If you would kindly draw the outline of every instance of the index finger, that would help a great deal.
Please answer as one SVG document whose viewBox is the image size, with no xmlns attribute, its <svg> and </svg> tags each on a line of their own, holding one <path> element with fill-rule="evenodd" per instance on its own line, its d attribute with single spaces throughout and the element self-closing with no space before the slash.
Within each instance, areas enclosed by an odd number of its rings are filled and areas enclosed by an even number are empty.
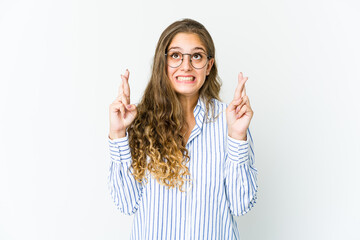
<svg viewBox="0 0 360 240">
<path fill-rule="evenodd" d="M 119 86 L 118 91 L 118 97 L 122 97 L 125 93 L 125 91 L 127 91 L 124 86 L 125 86 L 125 82 L 127 82 L 129 76 L 129 72 L 127 68 L 124 75 L 121 74 L 121 80 L 122 80 Z M 129 90 L 128 92 L 128 96 L 130 94 Z"/>
<path fill-rule="evenodd" d="M 244 85 L 241 97 L 245 96 L 246 94 L 246 88 L 245 83 Z M 247 80 L 246 79 L 246 81 L 247 81 Z"/>
<path fill-rule="evenodd" d="M 130 89 L 128 81 L 129 77 L 129 73 L 130 74 L 128 69 L 127 69 L 125 74 L 125 78 L 126 80 L 124 81 L 123 88 L 124 94 L 126 98 L 130 99 Z"/>
<path fill-rule="evenodd" d="M 248 77 L 246 77 L 244 78 L 242 73 L 241 71 L 238 75 L 238 84 L 235 91 L 234 98 L 235 100 L 240 98 L 246 94 L 246 92 L 244 90 L 245 86 L 245 83 L 248 79 Z"/>
<path fill-rule="evenodd" d="M 118 97 L 121 97 L 123 93 L 123 81 L 122 79 L 121 81 L 121 82 L 118 88 Z M 121 74 L 121 80 L 122 78 L 122 76 Z"/>
</svg>

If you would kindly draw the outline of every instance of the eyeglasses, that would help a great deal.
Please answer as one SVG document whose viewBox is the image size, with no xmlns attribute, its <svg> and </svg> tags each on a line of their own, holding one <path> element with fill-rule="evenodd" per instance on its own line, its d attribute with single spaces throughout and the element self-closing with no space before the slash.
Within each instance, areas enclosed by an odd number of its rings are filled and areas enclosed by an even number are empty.
<svg viewBox="0 0 360 240">
<path fill-rule="evenodd" d="M 207 56 L 205 53 L 201 52 L 191 54 L 183 53 L 176 51 L 169 51 L 169 52 L 165 54 L 167 63 L 167 65 L 173 68 L 175 68 L 179 67 L 182 63 L 185 55 L 189 55 L 190 57 L 190 64 L 196 69 L 201 69 L 205 67 L 208 62 L 211 58 L 211 56 Z"/>
</svg>

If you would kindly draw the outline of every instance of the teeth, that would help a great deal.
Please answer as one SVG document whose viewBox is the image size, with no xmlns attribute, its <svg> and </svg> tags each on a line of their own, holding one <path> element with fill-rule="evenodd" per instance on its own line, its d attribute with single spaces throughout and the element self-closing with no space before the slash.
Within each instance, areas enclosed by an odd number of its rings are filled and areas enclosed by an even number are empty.
<svg viewBox="0 0 360 240">
<path fill-rule="evenodd" d="M 194 77 L 178 77 L 178 80 L 181 81 L 193 81 L 194 79 Z"/>
</svg>

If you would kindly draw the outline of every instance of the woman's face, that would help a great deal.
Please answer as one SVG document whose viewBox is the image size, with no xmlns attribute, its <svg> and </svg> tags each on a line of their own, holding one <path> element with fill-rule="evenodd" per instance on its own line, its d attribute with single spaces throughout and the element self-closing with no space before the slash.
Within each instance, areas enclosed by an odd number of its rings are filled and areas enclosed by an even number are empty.
<svg viewBox="0 0 360 240">
<path fill-rule="evenodd" d="M 171 67 L 167 64 L 167 74 L 169 78 L 173 88 L 179 95 L 183 97 L 198 98 L 200 89 L 204 83 L 207 75 L 209 74 L 214 61 L 212 57 L 205 66 L 201 69 L 197 69 L 192 66 L 190 62 L 190 55 L 184 55 L 181 65 L 175 68 Z M 184 54 L 204 53 L 207 54 L 206 49 L 204 45 L 197 34 L 191 33 L 178 33 L 172 40 L 167 50 L 168 53 L 174 51 Z M 197 56 L 195 54 L 195 59 Z"/>
</svg>

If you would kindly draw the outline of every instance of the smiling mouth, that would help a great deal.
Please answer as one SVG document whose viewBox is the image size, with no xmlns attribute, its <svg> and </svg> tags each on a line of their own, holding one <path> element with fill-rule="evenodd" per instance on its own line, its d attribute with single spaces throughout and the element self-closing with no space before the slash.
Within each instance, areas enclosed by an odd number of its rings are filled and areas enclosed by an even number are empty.
<svg viewBox="0 0 360 240">
<path fill-rule="evenodd" d="M 183 82 L 193 82 L 195 79 L 195 77 L 176 77 L 177 80 Z"/>
</svg>

